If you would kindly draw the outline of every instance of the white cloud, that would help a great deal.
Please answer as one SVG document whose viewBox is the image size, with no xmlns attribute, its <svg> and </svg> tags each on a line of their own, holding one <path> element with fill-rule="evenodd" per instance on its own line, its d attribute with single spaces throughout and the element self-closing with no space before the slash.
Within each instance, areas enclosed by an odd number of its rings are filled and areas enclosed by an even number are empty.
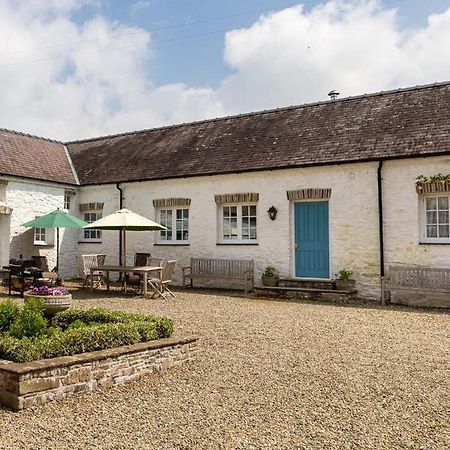
<svg viewBox="0 0 450 450">
<path fill-rule="evenodd" d="M 443 14 L 431 16 L 426 26 L 416 30 L 401 30 L 396 21 L 396 10 L 382 8 L 377 1 L 331 1 L 308 12 L 298 6 L 263 16 L 250 27 L 229 32 L 225 37 L 224 58 L 232 72 L 216 90 L 178 84 L 155 86 L 148 69 L 153 59 L 151 35 L 144 30 L 108 20 L 100 16 L 94 17 L 80 26 L 71 19 L 71 12 L 85 3 L 96 4 L 99 0 L 52 0 L 45 2 L 34 0 L 4 0 L 0 5 L 0 126 L 62 139 L 71 139 L 143 128 L 228 114 L 326 99 L 328 90 L 338 89 L 343 96 L 447 79 L 450 72 L 450 9 Z"/>
<path fill-rule="evenodd" d="M 227 110 L 250 110 L 327 99 L 326 95 L 332 89 L 338 89 L 344 96 L 448 79 L 450 68 L 450 57 L 448 53 L 450 34 L 450 8 L 446 13 L 431 17 L 426 28 L 414 31 L 404 31 L 399 29 L 396 22 L 396 10 L 382 9 L 376 1 L 359 2 L 330 1 L 326 5 L 317 7 L 307 14 L 299 6 L 262 17 L 250 28 L 229 32 L 226 37 L 225 59 L 235 72 L 224 81 L 219 94 Z"/>
</svg>

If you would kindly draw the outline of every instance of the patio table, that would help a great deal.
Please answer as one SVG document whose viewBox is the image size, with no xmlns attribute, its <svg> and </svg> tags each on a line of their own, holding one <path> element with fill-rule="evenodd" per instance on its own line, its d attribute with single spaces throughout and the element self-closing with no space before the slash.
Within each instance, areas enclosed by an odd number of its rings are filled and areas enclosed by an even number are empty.
<svg viewBox="0 0 450 450">
<path fill-rule="evenodd" d="M 147 286 L 148 274 L 152 272 L 161 272 L 164 267 L 158 266 L 143 266 L 139 267 L 131 266 L 125 266 L 103 265 L 105 266 L 90 267 L 90 289 L 92 293 L 94 289 L 93 282 L 93 273 L 96 271 L 100 271 L 106 273 L 106 282 L 107 292 L 110 288 L 110 272 L 120 272 L 124 273 L 126 272 L 138 274 L 142 274 L 143 278 L 143 293 L 144 297 L 148 297 L 148 290 Z M 125 286 L 125 293 L 126 291 L 126 283 Z"/>
</svg>

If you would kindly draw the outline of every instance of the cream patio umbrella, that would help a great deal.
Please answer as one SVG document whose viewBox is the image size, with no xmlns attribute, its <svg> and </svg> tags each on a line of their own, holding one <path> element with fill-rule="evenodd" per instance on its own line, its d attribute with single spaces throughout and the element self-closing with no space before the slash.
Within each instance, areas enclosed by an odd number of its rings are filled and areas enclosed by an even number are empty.
<svg viewBox="0 0 450 450">
<path fill-rule="evenodd" d="M 114 230 L 119 230 L 123 236 L 123 245 L 124 265 L 126 265 L 127 258 L 126 257 L 126 231 L 159 231 L 167 228 L 151 220 L 137 214 L 127 209 L 122 209 L 85 226 L 82 228 L 89 229 Z"/>
</svg>

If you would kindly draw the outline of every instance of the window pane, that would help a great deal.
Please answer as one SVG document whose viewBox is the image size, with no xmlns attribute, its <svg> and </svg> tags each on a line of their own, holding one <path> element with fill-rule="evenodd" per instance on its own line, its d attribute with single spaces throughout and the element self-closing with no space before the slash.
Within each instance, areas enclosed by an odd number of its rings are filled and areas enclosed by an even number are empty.
<svg viewBox="0 0 450 450">
<path fill-rule="evenodd" d="M 435 211 L 427 211 L 427 224 L 436 224 L 437 222 L 437 212 Z"/>
<path fill-rule="evenodd" d="M 431 197 L 426 199 L 426 209 L 429 210 L 436 210 L 437 203 L 436 199 L 437 201 L 436 197 Z"/>
<path fill-rule="evenodd" d="M 437 226 L 435 225 L 427 225 L 427 237 L 434 238 L 432 237 L 437 237 Z"/>
<path fill-rule="evenodd" d="M 449 236 L 449 225 L 439 225 L 439 237 L 444 238 L 448 238 Z"/>
<path fill-rule="evenodd" d="M 247 206 L 242 206 L 242 215 L 244 216 L 248 216 L 249 212 L 249 207 Z"/>
<path fill-rule="evenodd" d="M 88 230 L 84 230 L 84 238 L 87 239 L 100 239 L 101 237 L 101 230 L 94 229 L 90 229 Z M 84 219 L 87 223 L 91 223 L 94 222 L 102 217 L 102 216 L 101 212 L 87 212 L 85 213 L 84 214 Z"/>
<path fill-rule="evenodd" d="M 252 216 L 256 216 L 256 206 L 254 205 L 252 206 L 250 206 L 250 215 Z"/>
<path fill-rule="evenodd" d="M 447 197 L 439 197 L 438 200 L 438 208 L 441 210 L 448 210 L 449 208 L 449 198 Z"/>
<path fill-rule="evenodd" d="M 440 225 L 441 224 L 448 224 L 449 222 L 449 212 L 447 211 L 439 211 L 438 216 Z M 436 214 L 435 212 L 434 214 Z"/>
<path fill-rule="evenodd" d="M 231 230 L 230 227 L 230 222 L 228 218 L 224 217 L 223 220 L 223 239 L 230 239 Z"/>
</svg>

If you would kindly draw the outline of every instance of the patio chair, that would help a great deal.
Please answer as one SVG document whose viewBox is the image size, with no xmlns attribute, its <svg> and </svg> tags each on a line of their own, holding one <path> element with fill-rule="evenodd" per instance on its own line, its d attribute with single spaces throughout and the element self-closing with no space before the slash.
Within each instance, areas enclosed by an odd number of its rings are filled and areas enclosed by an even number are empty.
<svg viewBox="0 0 450 450">
<path fill-rule="evenodd" d="M 23 299 L 25 290 L 35 285 L 37 280 L 42 276 L 42 272 L 37 268 L 33 266 L 34 260 L 10 259 L 8 278 L 8 291 L 10 296 L 13 290 L 20 292 L 20 295 Z"/>
<path fill-rule="evenodd" d="M 93 267 L 96 267 L 104 265 L 106 255 L 89 254 L 91 255 L 82 255 L 83 265 L 83 271 L 85 278 L 83 285 L 83 288 L 90 283 L 91 271 L 89 270 Z M 97 270 L 92 273 L 94 288 L 99 288 L 102 286 L 106 286 L 105 276 L 101 270 Z"/>
<path fill-rule="evenodd" d="M 46 256 L 32 256 L 33 264 L 34 266 L 42 271 L 42 277 L 38 279 L 38 282 L 49 285 L 56 285 L 57 280 L 58 276 L 55 271 L 49 271 L 48 261 Z"/>
<path fill-rule="evenodd" d="M 125 273 L 123 283 L 123 287 L 125 290 L 127 286 L 137 286 L 138 290 L 142 284 L 142 275 L 139 274 Z M 147 266 L 148 262 L 151 257 L 151 253 L 136 253 L 134 260 L 134 267 L 138 267 Z"/>
<path fill-rule="evenodd" d="M 176 266 L 178 260 L 171 260 L 166 263 L 164 267 L 160 273 L 160 277 L 156 278 L 149 278 L 148 283 L 155 293 L 157 298 L 160 296 L 166 299 L 170 296 L 175 297 L 175 294 L 170 290 L 168 286 L 170 282 Z"/>
</svg>

